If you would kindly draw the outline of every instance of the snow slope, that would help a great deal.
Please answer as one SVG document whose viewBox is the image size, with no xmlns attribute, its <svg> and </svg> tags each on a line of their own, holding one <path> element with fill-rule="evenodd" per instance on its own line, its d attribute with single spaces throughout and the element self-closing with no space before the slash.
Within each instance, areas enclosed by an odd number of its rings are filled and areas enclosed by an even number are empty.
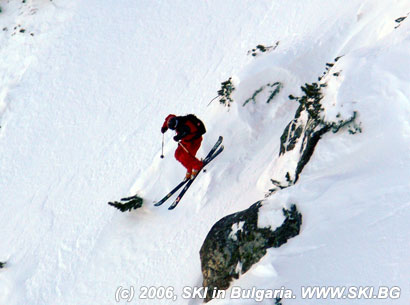
<svg viewBox="0 0 410 305">
<path fill-rule="evenodd" d="M 347 117 L 356 109 L 364 131 L 360 134 L 328 134 L 321 141 L 297 184 L 272 196 L 264 207 L 266 215 L 288 203 L 296 203 L 302 213 L 304 222 L 301 234 L 279 249 L 271 249 L 266 257 L 234 284 L 243 287 L 253 286 L 275 288 L 284 285 L 298 293 L 300 285 L 381 285 L 402 287 L 402 297 L 394 304 L 408 304 L 408 254 L 409 178 L 409 27 L 407 19 L 396 29 L 394 20 L 410 12 L 407 1 L 307 1 L 303 2 L 241 1 L 103 1 L 89 0 L 66 5 L 61 1 L 32 1 L 20 7 L 13 3 L 0 2 L 7 24 L 19 23 L 18 13 L 37 5 L 38 12 L 23 19 L 42 34 L 20 37 L 5 31 L 2 37 L 0 71 L 3 80 L 0 98 L 1 234 L 0 261 L 8 261 L 7 268 L 0 271 L 0 304 L 114 304 L 117 287 L 134 287 L 138 293 L 142 286 L 173 286 L 179 298 L 176 304 L 200 304 L 200 300 L 181 299 L 180 293 L 184 286 L 200 286 L 202 281 L 198 251 L 210 227 L 223 216 L 244 209 L 264 196 L 275 173 L 292 165 L 278 159 L 280 136 L 298 106 L 287 98 L 289 94 L 300 95 L 300 85 L 316 80 L 335 57 L 344 55 L 332 70 L 342 72 L 339 78 L 330 78 L 326 92 L 326 115 L 332 119 L 338 112 Z M 203 156 L 220 134 L 224 136 L 225 151 L 195 183 L 178 208 L 171 212 L 165 206 L 154 208 L 152 202 L 159 199 L 182 178 L 185 170 L 173 159 L 174 141 L 166 133 L 165 159 L 159 159 L 161 141 L 160 126 L 167 113 L 183 114 L 192 112 L 204 120 L 208 131 L 198 155 Z M 241 105 L 260 85 L 279 80 L 285 85 L 273 102 Z M 105 202 L 139 192 L 146 201 L 143 209 L 123 214 L 108 206 Z M 222 82 L 233 74 L 236 85 L 235 101 L 229 111 L 215 101 L 207 107 Z M 256 57 L 246 56 L 246 52 L 258 44 L 272 45 L 281 41 L 273 52 Z M 298 300 L 283 304 L 334 304 L 333 300 Z M 134 300 L 137 304 L 170 304 L 169 300 Z M 212 304 L 233 304 L 234 300 L 214 300 Z M 390 304 L 391 300 L 366 300 L 370 303 Z M 254 300 L 240 300 L 238 304 L 253 304 Z"/>
</svg>

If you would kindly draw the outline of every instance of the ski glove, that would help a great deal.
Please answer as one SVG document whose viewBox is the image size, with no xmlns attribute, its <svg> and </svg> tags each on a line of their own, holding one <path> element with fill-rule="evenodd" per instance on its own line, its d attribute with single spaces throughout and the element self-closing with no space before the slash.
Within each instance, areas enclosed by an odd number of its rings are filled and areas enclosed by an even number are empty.
<svg viewBox="0 0 410 305">
<path fill-rule="evenodd" d="M 184 130 L 180 133 L 173 137 L 175 138 L 172 138 L 176 141 L 182 140 L 182 139 L 188 135 L 189 135 L 189 128 L 186 129 L 188 130 Z"/>
<path fill-rule="evenodd" d="M 165 127 L 162 127 L 161 129 L 161 133 L 163 133 L 164 134 L 167 130 L 169 128 Z"/>
</svg>

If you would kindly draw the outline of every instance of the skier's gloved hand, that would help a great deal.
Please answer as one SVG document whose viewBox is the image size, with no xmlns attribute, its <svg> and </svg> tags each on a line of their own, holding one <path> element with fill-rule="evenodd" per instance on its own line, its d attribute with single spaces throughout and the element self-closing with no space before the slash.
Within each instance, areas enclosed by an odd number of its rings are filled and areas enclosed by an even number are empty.
<svg viewBox="0 0 410 305">
<path fill-rule="evenodd" d="M 177 135 L 173 137 L 174 141 L 179 142 L 180 139 L 179 139 L 178 135 Z"/>
<path fill-rule="evenodd" d="M 165 127 L 162 127 L 161 129 L 161 133 L 163 133 L 164 134 L 167 130 L 169 128 Z"/>
</svg>

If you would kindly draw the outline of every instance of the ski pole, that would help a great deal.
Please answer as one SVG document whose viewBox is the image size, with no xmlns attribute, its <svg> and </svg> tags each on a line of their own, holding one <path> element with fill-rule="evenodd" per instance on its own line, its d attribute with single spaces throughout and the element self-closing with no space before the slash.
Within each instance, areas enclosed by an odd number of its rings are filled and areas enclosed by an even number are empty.
<svg viewBox="0 0 410 305">
<path fill-rule="evenodd" d="M 184 145 L 180 142 L 177 143 L 180 145 L 190 156 L 191 154 Z"/>
<path fill-rule="evenodd" d="M 162 160 L 164 157 L 163 150 L 164 152 L 164 135 L 163 133 L 162 142 L 162 152 L 160 157 L 161 157 Z"/>
</svg>

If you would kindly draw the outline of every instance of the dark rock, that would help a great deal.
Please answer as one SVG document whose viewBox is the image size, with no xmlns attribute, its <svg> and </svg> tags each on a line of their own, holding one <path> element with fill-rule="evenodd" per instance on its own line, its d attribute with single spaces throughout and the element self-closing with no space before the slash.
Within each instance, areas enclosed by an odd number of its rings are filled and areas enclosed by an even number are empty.
<svg viewBox="0 0 410 305">
<path fill-rule="evenodd" d="M 280 148 L 279 155 L 280 157 L 293 150 L 299 146 L 299 153 L 298 162 L 295 168 L 287 172 L 286 177 L 280 178 L 275 177 L 274 189 L 273 187 L 266 196 L 269 196 L 278 190 L 288 187 L 296 183 L 302 170 L 309 161 L 313 153 L 316 146 L 323 135 L 329 131 L 338 132 L 342 127 L 347 127 L 349 133 L 354 134 L 361 131 L 361 125 L 356 123 L 357 113 L 354 111 L 352 117 L 346 120 L 339 119 L 336 121 L 325 121 L 323 118 L 323 107 L 321 103 L 323 97 L 321 89 L 328 85 L 325 83 L 314 83 L 310 84 L 306 84 L 300 88 L 305 94 L 300 97 L 289 96 L 289 100 L 294 100 L 298 102 L 299 106 L 292 121 L 287 125 L 280 139 Z M 331 68 L 334 65 L 328 63 L 327 66 Z M 338 73 L 334 73 L 333 76 L 338 76 Z"/>
<path fill-rule="evenodd" d="M 323 125 L 319 130 L 309 133 L 305 133 L 306 139 L 306 143 L 302 148 L 302 153 L 297 165 L 295 173 L 295 176 L 294 183 L 296 183 L 304 167 L 309 161 L 312 155 L 317 144 L 321 138 L 321 136 L 330 130 L 330 126 L 326 125 Z"/>
<path fill-rule="evenodd" d="M 289 210 L 283 209 L 285 220 L 282 225 L 273 231 L 269 228 L 260 228 L 257 226 L 259 210 L 262 205 L 262 201 L 258 201 L 246 210 L 229 215 L 221 219 L 212 227 L 205 240 L 201 248 L 200 254 L 203 278 L 203 287 L 208 287 L 209 292 L 205 300 L 208 301 L 212 298 L 211 293 L 213 289 L 224 290 L 229 288 L 230 283 L 233 279 L 237 279 L 239 275 L 246 272 L 266 254 L 266 249 L 273 247 L 278 247 L 287 242 L 288 239 L 299 234 L 300 228 L 302 221 L 302 216 L 297 210 L 294 204 Z M 232 236 L 232 225 L 242 223 L 241 229 Z"/>
</svg>

